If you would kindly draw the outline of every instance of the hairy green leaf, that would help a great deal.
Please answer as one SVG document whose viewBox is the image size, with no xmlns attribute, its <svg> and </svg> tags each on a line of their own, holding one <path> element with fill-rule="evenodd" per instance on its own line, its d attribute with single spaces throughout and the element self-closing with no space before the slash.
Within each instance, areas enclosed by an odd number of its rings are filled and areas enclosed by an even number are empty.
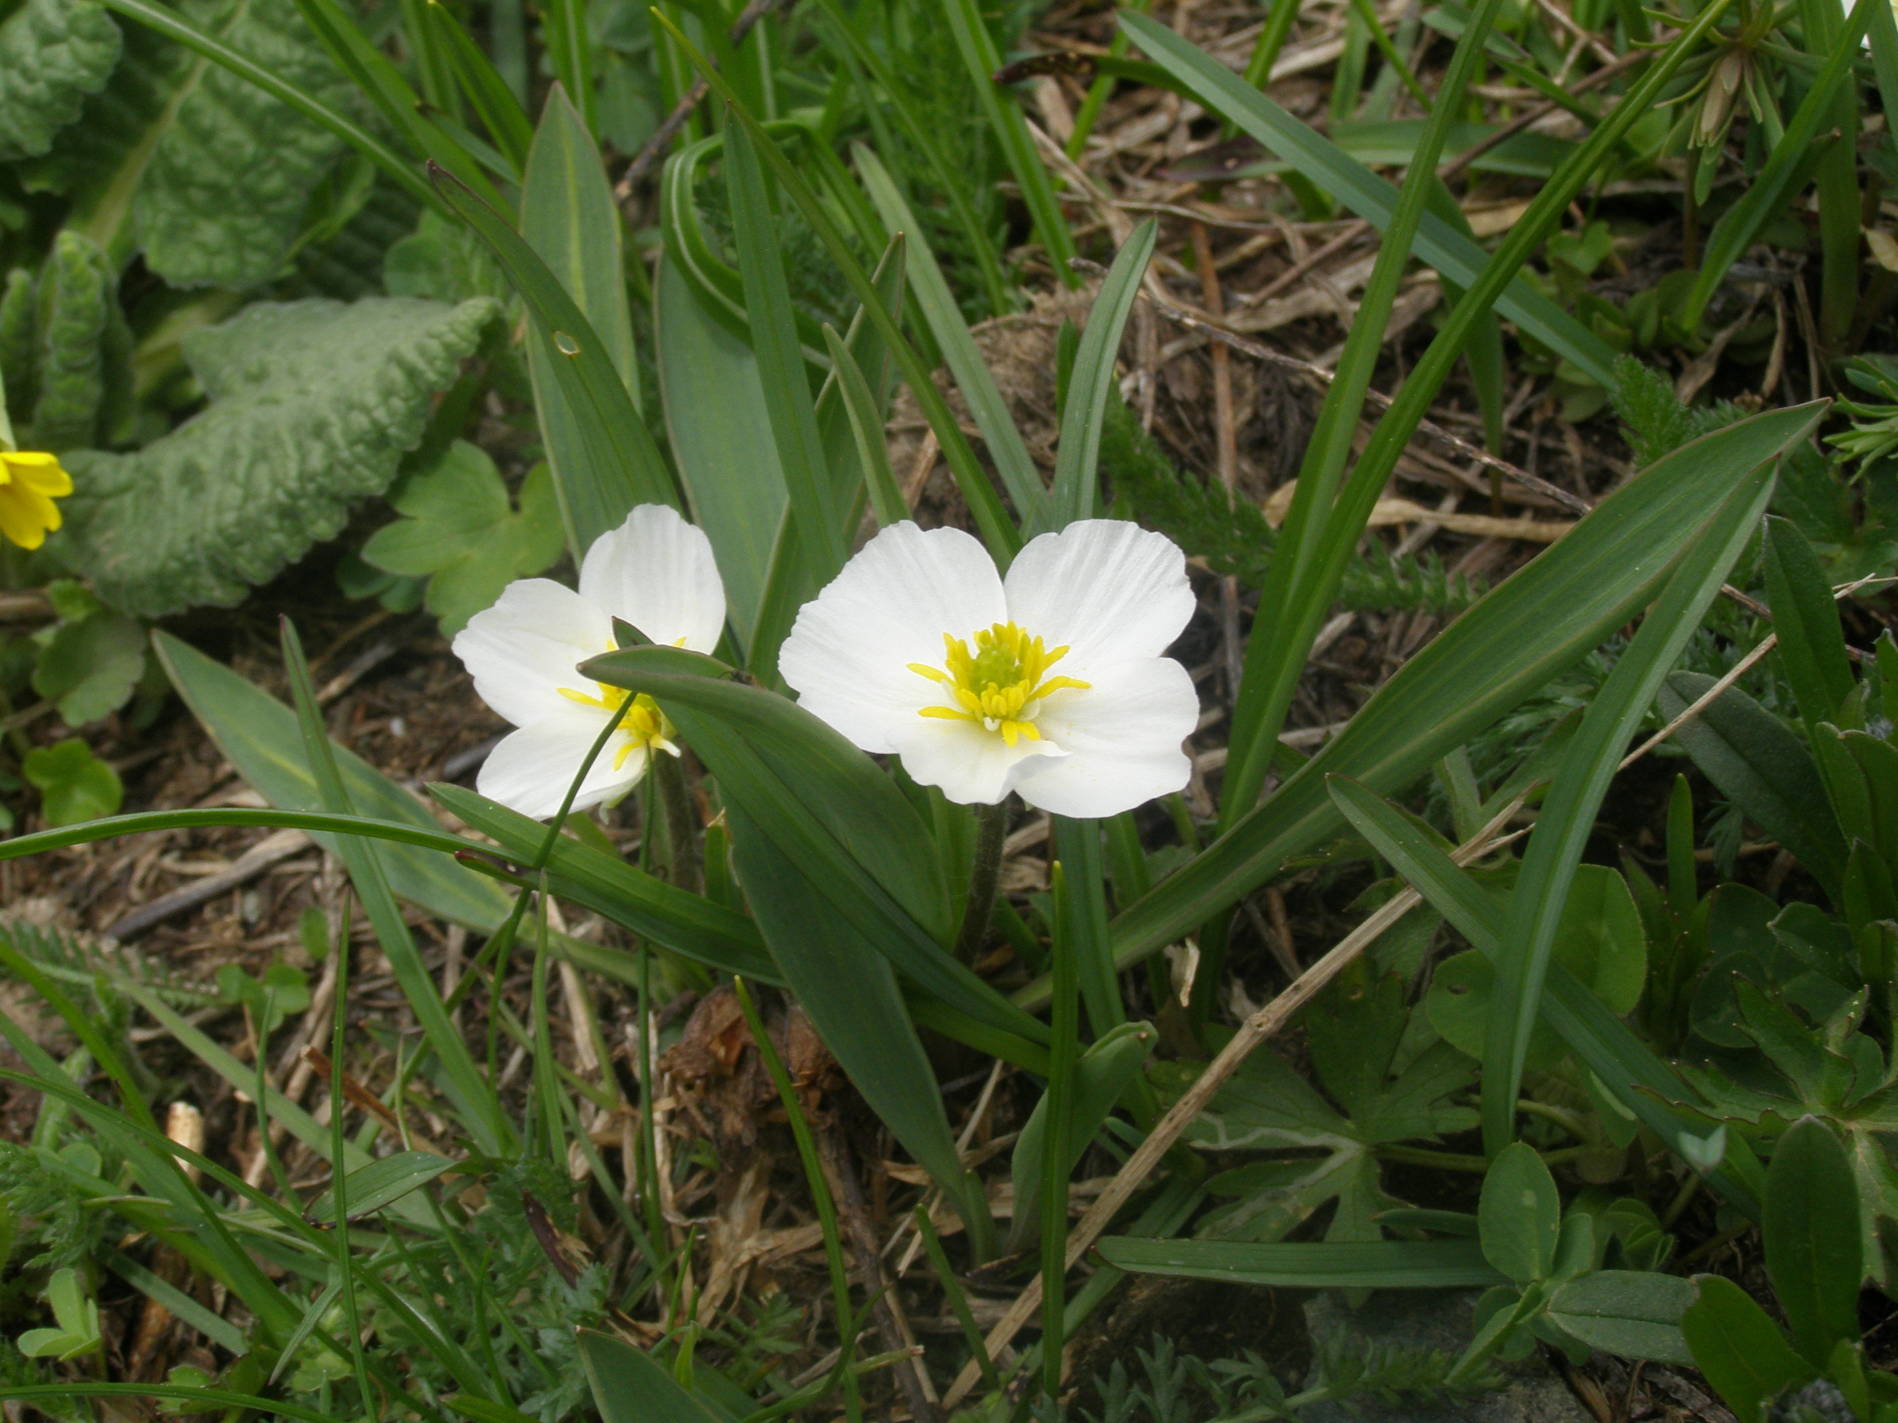
<svg viewBox="0 0 1898 1423">
<path fill-rule="evenodd" d="M 0 24 L 0 160 L 42 155 L 51 147 L 56 133 L 79 116 L 87 97 L 103 88 L 120 55 L 120 31 L 108 12 L 92 0 L 30 0 Z"/>
<path fill-rule="evenodd" d="M 24 447 L 59 451 L 113 442 L 129 412 L 131 336 L 118 300 L 116 271 L 104 250 L 79 232 L 61 231 L 37 287 L 34 389 L 38 395 L 31 408 L 30 435 L 22 431 Z"/>
<path fill-rule="evenodd" d="M 343 525 L 350 502 L 387 488 L 403 453 L 420 443 L 432 394 L 450 384 L 496 309 L 484 298 L 453 306 L 399 299 L 371 299 L 349 305 L 322 300 L 250 306 L 230 321 L 186 338 L 185 353 L 211 400 L 208 410 L 134 455 L 83 451 L 66 459 L 77 488 L 67 504 L 67 553 L 119 610 L 153 618 L 199 604 L 229 605 Z"/>
</svg>

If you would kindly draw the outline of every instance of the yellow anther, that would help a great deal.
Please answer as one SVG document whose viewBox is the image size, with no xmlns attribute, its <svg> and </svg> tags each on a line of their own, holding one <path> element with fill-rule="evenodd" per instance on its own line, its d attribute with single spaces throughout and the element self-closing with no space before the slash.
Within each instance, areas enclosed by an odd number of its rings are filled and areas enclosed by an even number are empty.
<svg viewBox="0 0 1898 1423">
<path fill-rule="evenodd" d="M 973 722 L 1001 736 L 1005 745 L 1012 748 L 1022 740 L 1037 741 L 1042 737 L 1034 722 L 1044 696 L 1062 689 L 1087 689 L 1091 684 L 1066 676 L 1047 677 L 1048 669 L 1069 651 L 1067 644 L 1048 650 L 1043 641 L 1011 622 L 976 631 L 971 642 L 945 632 L 943 665 L 941 669 L 920 663 L 907 664 L 910 671 L 947 687 L 955 704 L 922 707 L 921 716 Z"/>
</svg>

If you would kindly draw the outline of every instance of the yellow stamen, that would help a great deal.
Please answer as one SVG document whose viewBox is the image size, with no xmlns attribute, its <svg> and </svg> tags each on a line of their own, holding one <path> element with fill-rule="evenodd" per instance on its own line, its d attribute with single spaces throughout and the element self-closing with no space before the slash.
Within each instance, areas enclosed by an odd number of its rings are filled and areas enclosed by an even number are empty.
<svg viewBox="0 0 1898 1423">
<path fill-rule="evenodd" d="M 649 695 L 641 693 L 634 696 L 631 703 L 619 714 L 615 730 L 626 738 L 613 751 L 612 767 L 617 772 L 636 750 L 663 751 L 676 757 L 682 754 L 671 738 L 676 730 Z M 560 695 L 581 705 L 597 708 L 609 714 L 617 712 L 625 698 L 625 690 L 596 683 L 592 694 L 571 688 L 558 688 Z"/>
<path fill-rule="evenodd" d="M 1023 740 L 1042 740 L 1034 721 L 1043 698 L 1056 690 L 1089 688 L 1089 683 L 1065 676 L 1048 677 L 1047 670 L 1070 650 L 1067 645 L 1047 650 L 1042 638 L 1031 636 L 1015 623 L 997 623 L 974 634 L 972 652 L 968 640 L 944 633 L 945 656 L 941 669 L 922 663 L 908 663 L 909 670 L 946 687 L 953 703 L 920 708 L 920 716 L 972 722 L 1000 735 L 1011 749 Z"/>
</svg>

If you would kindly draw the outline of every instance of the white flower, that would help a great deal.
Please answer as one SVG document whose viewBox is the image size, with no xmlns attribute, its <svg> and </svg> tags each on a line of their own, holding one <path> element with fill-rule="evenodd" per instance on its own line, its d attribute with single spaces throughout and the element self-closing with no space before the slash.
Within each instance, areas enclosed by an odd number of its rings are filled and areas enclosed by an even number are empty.
<svg viewBox="0 0 1898 1423">
<path fill-rule="evenodd" d="M 1071 817 L 1106 817 L 1185 786 L 1191 767 L 1181 745 L 1197 721 L 1197 697 L 1187 670 L 1163 654 L 1195 610 L 1181 552 L 1169 539 L 1122 521 L 1088 520 L 1031 540 L 1002 579 L 978 540 L 963 532 L 901 523 L 883 529 L 814 600 L 803 607 L 779 655 L 779 669 L 802 705 L 866 751 L 898 754 L 910 776 L 960 803 L 996 803 L 1015 790 L 1031 805 Z"/>
<path fill-rule="evenodd" d="M 724 625 L 726 600 L 706 535 L 668 506 L 637 506 L 621 526 L 597 539 L 582 560 L 578 593 L 542 577 L 515 581 L 453 639 L 452 649 L 472 674 L 478 696 L 518 729 L 501 739 L 477 775 L 478 792 L 531 817 L 554 815 L 595 739 L 624 701 L 625 692 L 581 677 L 576 665 L 615 647 L 612 619 L 628 622 L 652 642 L 712 653 Z M 673 729 L 649 697 L 638 696 L 582 780 L 572 808 L 580 811 L 619 797 L 640 780 L 654 750 L 680 754 L 670 739 Z"/>
</svg>

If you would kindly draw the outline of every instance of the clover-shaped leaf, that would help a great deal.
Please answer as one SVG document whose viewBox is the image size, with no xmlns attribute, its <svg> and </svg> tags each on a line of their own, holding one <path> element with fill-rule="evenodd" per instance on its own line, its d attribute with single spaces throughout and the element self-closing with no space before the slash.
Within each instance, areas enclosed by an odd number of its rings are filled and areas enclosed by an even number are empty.
<svg viewBox="0 0 1898 1423">
<path fill-rule="evenodd" d="M 491 605 L 510 581 L 540 573 L 558 559 L 564 540 L 551 476 L 545 464 L 536 466 L 521 487 L 518 512 L 511 507 L 502 478 L 487 455 L 469 443 L 457 441 L 433 464 L 408 476 L 390 502 L 404 517 L 376 532 L 362 548 L 363 560 L 390 573 L 429 579 L 424 605 L 438 618 L 444 635 L 453 635 L 476 613 Z"/>
</svg>

